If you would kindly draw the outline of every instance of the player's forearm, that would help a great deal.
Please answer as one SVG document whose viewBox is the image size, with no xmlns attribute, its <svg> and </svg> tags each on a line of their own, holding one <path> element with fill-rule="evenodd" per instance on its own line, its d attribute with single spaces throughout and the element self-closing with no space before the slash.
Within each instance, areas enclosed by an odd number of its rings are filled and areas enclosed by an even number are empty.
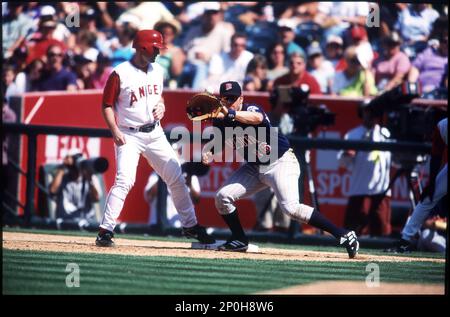
<svg viewBox="0 0 450 317">
<path fill-rule="evenodd" d="M 114 109 L 113 111 L 112 107 L 107 106 L 103 106 L 102 113 L 105 121 L 109 128 L 113 133 L 118 130 L 118 127 L 115 120 Z"/>
<path fill-rule="evenodd" d="M 257 125 L 263 122 L 263 115 L 260 113 L 245 111 L 236 111 L 236 113 L 235 120 L 245 124 Z"/>
<path fill-rule="evenodd" d="M 56 194 L 62 182 L 63 174 L 64 176 L 64 171 L 63 169 L 59 169 L 56 174 L 50 186 L 50 190 L 49 188 L 51 194 Z"/>
</svg>

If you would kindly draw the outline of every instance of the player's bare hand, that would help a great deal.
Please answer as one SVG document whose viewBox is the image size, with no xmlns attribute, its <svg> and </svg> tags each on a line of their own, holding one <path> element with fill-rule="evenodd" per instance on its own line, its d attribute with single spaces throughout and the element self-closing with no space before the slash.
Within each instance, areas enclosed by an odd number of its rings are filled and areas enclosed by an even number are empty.
<svg viewBox="0 0 450 317">
<path fill-rule="evenodd" d="M 124 145 L 126 142 L 125 137 L 121 131 L 119 130 L 113 132 L 113 137 L 114 143 L 118 146 Z"/>
<path fill-rule="evenodd" d="M 153 115 L 156 122 L 157 121 L 161 120 L 164 116 L 165 111 L 165 107 L 163 103 L 158 103 L 154 109 L 153 111 Z"/>
<path fill-rule="evenodd" d="M 206 152 L 202 154 L 202 163 L 205 165 L 209 165 L 212 161 L 212 156 L 213 156 L 212 152 L 208 151 L 210 152 Z"/>
<path fill-rule="evenodd" d="M 224 119 L 225 117 L 225 115 L 221 112 L 219 112 L 215 118 L 218 119 Z"/>
</svg>

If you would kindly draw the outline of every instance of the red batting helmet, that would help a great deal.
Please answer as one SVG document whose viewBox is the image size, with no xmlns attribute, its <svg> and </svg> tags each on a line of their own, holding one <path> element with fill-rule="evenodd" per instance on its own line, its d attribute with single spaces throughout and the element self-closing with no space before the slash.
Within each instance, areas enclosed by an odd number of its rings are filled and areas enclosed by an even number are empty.
<svg viewBox="0 0 450 317">
<path fill-rule="evenodd" d="M 159 32 L 155 30 L 141 30 L 136 33 L 133 43 L 133 48 L 143 48 L 148 51 L 151 51 L 149 47 L 156 47 L 159 49 L 165 49 L 166 47 L 164 43 L 162 34 Z"/>
</svg>

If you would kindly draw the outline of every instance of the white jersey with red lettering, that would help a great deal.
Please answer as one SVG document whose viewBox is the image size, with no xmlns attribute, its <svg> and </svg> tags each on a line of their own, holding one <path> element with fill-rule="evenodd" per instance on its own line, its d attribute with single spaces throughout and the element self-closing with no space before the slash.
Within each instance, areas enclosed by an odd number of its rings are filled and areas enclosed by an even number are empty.
<svg viewBox="0 0 450 317">
<path fill-rule="evenodd" d="M 180 220 L 183 227 L 189 228 L 195 226 L 197 222 L 194 208 L 183 176 L 179 159 L 167 139 L 159 122 L 155 122 L 152 112 L 155 107 L 161 100 L 163 89 L 163 72 L 161 67 L 155 63 L 149 64 L 147 72 L 142 71 L 129 62 L 124 62 L 116 67 L 110 76 L 105 87 L 103 97 L 103 105 L 112 106 L 115 111 L 117 124 L 125 139 L 125 144 L 119 146 L 115 145 L 116 163 L 117 170 L 114 184 L 111 188 L 107 197 L 102 221 L 100 227 L 113 232 L 121 212 L 127 195 L 134 184 L 140 155 L 144 156 L 155 172 L 159 174 L 167 185 L 172 196 L 175 207 L 180 215 Z M 145 130 L 139 130 L 143 125 L 147 125 Z"/>
<path fill-rule="evenodd" d="M 132 65 L 131 62 L 124 62 L 115 67 L 113 71 L 118 75 L 120 82 L 120 92 L 117 98 L 115 109 L 119 126 L 130 126 L 135 127 L 154 122 L 152 111 L 157 104 L 161 99 L 163 88 L 163 69 L 158 63 L 149 64 L 148 71 L 145 72 Z"/>
</svg>

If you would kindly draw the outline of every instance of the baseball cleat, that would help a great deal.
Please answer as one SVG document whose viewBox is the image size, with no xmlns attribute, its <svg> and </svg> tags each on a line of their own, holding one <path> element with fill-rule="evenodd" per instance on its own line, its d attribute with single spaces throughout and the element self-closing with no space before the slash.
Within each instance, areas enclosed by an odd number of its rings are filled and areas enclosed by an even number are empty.
<svg viewBox="0 0 450 317">
<path fill-rule="evenodd" d="M 218 249 L 220 251 L 226 251 L 243 252 L 247 251 L 248 247 L 248 243 L 235 239 L 231 239 L 224 243 L 225 244 L 219 246 Z"/>
<path fill-rule="evenodd" d="M 183 227 L 182 230 L 183 235 L 184 235 L 188 238 L 192 238 L 197 239 L 200 243 L 205 244 L 211 244 L 215 243 L 215 239 L 212 237 L 207 233 L 205 228 L 197 224 L 197 225 L 194 226 L 190 228 L 187 228 Z"/>
<path fill-rule="evenodd" d="M 385 252 L 394 253 L 409 253 L 413 251 L 414 251 L 414 247 L 412 243 L 409 241 L 404 239 L 400 239 L 393 248 L 389 248 L 384 250 Z"/>
<path fill-rule="evenodd" d="M 354 231 L 349 231 L 349 232 L 340 238 L 340 245 L 344 246 L 347 250 L 349 257 L 350 258 L 354 258 L 358 253 L 359 247 L 359 243 L 357 239 L 357 237 Z"/>
<path fill-rule="evenodd" d="M 115 245 L 112 239 L 114 236 L 113 232 L 106 230 L 100 230 L 97 237 L 95 242 L 97 246 L 102 247 L 112 247 Z"/>
</svg>

